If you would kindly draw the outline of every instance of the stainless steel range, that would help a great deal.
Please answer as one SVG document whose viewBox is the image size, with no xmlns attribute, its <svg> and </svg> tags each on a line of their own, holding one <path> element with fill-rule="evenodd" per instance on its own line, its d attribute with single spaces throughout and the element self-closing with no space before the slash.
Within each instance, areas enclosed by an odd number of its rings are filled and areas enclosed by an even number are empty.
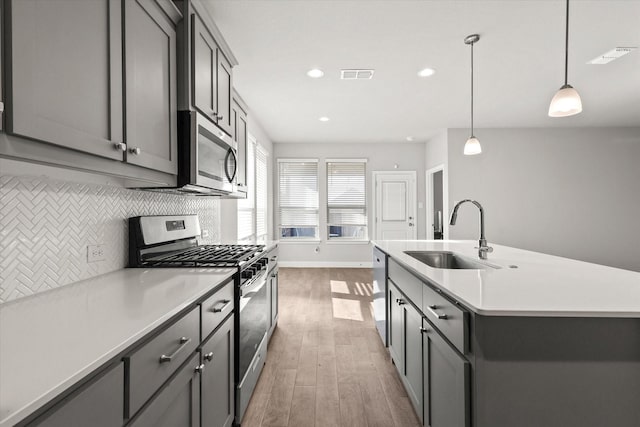
<svg viewBox="0 0 640 427">
<path fill-rule="evenodd" d="M 178 216 L 148 216 L 129 218 L 129 266 L 151 268 L 208 267 L 236 267 L 238 271 L 235 276 L 235 342 L 236 424 L 240 424 L 256 383 L 266 359 L 267 335 L 270 325 L 270 313 L 271 307 L 268 297 L 267 276 L 274 267 L 277 259 L 277 248 L 267 251 L 264 245 L 200 245 L 197 239 L 201 232 L 197 215 L 180 215 Z"/>
</svg>

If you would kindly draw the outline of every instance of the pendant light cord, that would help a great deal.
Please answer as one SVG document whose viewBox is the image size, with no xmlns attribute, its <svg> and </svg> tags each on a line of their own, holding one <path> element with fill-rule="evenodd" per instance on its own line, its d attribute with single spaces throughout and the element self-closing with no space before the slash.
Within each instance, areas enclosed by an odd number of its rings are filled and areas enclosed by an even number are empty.
<svg viewBox="0 0 640 427">
<path fill-rule="evenodd" d="M 566 0 L 566 23 L 565 30 L 566 28 L 565 39 L 565 83 L 564 81 L 565 87 L 568 83 L 568 50 L 569 28 L 569 0 Z"/>
<path fill-rule="evenodd" d="M 474 62 L 473 57 L 473 51 L 474 43 L 471 43 L 471 135 L 473 138 L 474 134 L 474 107 L 473 109 L 474 103 L 474 89 L 473 66 Z"/>
</svg>

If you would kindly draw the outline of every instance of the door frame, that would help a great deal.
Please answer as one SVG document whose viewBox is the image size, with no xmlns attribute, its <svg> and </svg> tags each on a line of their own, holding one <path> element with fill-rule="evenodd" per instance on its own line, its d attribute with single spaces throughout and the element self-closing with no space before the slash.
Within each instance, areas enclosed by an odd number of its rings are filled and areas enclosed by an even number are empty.
<svg viewBox="0 0 640 427">
<path fill-rule="evenodd" d="M 372 183 L 371 188 L 373 189 L 371 198 L 373 215 L 371 239 L 369 240 L 377 240 L 377 201 L 377 187 L 376 185 L 378 176 L 383 175 L 407 175 L 411 173 L 414 184 L 413 195 L 414 199 L 412 215 L 415 221 L 414 231 L 416 240 L 418 238 L 417 223 L 417 171 L 401 171 L 396 170 L 392 171 L 372 171 Z"/>
<path fill-rule="evenodd" d="M 449 228 L 448 224 L 449 212 L 448 213 L 449 205 L 448 174 L 448 172 L 445 164 L 440 164 L 431 168 L 426 171 L 426 238 L 430 240 L 434 239 L 434 231 L 432 225 L 434 221 L 433 208 L 434 204 L 431 190 L 433 186 L 433 175 L 439 171 L 443 171 L 443 240 L 449 240 Z"/>
</svg>

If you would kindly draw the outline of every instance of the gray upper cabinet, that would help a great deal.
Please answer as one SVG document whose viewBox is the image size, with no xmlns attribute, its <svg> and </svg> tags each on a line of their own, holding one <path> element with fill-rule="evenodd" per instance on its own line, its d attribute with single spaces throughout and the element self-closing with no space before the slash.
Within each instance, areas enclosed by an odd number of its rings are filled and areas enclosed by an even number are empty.
<svg viewBox="0 0 640 427">
<path fill-rule="evenodd" d="M 81 2 L 74 0 L 42 1 L 13 1 L 4 3 L 10 20 L 11 34 L 8 46 L 7 88 L 10 101 L 7 106 L 7 130 L 11 133 L 112 159 L 123 160 L 123 121 L 121 0 L 98 0 Z"/>
<path fill-rule="evenodd" d="M 176 63 L 176 24 L 160 5 L 160 3 L 153 0 L 131 0 L 124 2 L 125 41 L 124 46 L 125 53 L 126 99 L 126 124 L 127 162 L 141 166 L 177 175 L 177 130 Z"/>
<path fill-rule="evenodd" d="M 124 371 L 123 364 L 119 363 L 116 367 L 110 369 L 105 373 L 99 374 L 97 379 L 90 380 L 88 385 L 82 387 L 66 400 L 44 414 L 28 425 L 30 427 L 59 427 L 78 426 L 111 427 L 121 425 L 123 420 L 123 411 Z"/>
<path fill-rule="evenodd" d="M 232 105 L 232 112 L 233 134 L 234 142 L 236 142 L 238 147 L 238 166 L 236 178 L 236 184 L 241 187 L 246 191 L 247 183 L 247 145 L 248 141 L 247 118 L 247 109 L 237 95 L 234 93 Z"/>
<path fill-rule="evenodd" d="M 192 70 L 193 106 L 229 135 L 233 134 L 232 123 L 232 65 L 226 58 L 210 32 L 197 13 L 193 13 L 191 17 L 192 21 Z"/>
<path fill-rule="evenodd" d="M 470 423 L 470 363 L 455 351 L 433 328 L 428 322 L 424 319 L 423 348 L 424 420 L 423 425 L 427 427 L 468 427 Z"/>
</svg>

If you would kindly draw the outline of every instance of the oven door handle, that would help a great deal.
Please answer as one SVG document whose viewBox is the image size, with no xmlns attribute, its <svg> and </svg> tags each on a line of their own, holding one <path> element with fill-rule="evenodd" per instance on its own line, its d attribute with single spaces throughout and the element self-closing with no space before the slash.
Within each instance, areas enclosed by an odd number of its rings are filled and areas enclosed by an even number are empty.
<svg viewBox="0 0 640 427">
<path fill-rule="evenodd" d="M 266 285 L 266 272 L 264 272 L 254 280 L 251 284 L 241 287 L 241 292 L 240 292 L 243 297 L 250 293 L 256 292 L 258 290 L 262 287 Z"/>
</svg>

